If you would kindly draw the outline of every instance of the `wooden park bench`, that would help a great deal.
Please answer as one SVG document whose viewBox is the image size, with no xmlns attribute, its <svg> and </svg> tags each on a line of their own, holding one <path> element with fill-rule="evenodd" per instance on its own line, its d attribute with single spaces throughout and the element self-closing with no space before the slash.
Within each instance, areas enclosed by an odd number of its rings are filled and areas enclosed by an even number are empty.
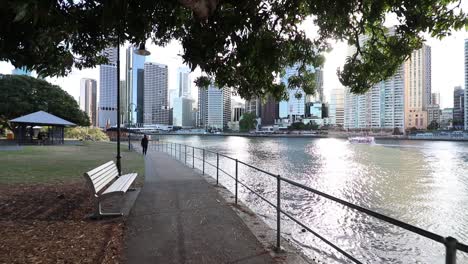
<svg viewBox="0 0 468 264">
<path fill-rule="evenodd" d="M 123 215 L 121 212 L 117 213 L 103 213 L 101 209 L 101 201 L 109 197 L 117 195 L 122 195 L 126 193 L 131 185 L 134 181 L 137 176 L 137 173 L 132 173 L 119 176 L 117 167 L 113 161 L 110 161 L 88 172 L 84 173 L 84 176 L 90 187 L 95 198 L 95 209 L 94 218 L 100 218 L 104 216 L 119 216 Z"/>
</svg>

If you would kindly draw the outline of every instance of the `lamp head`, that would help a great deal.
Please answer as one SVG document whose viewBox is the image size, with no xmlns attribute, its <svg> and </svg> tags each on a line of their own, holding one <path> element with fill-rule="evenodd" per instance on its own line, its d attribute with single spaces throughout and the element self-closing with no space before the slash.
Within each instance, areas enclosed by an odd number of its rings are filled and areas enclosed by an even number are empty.
<svg viewBox="0 0 468 264">
<path fill-rule="evenodd" d="M 142 44 L 141 42 L 138 49 L 134 51 L 134 53 L 142 56 L 147 56 L 151 54 L 148 50 L 146 50 L 144 41 Z"/>
</svg>

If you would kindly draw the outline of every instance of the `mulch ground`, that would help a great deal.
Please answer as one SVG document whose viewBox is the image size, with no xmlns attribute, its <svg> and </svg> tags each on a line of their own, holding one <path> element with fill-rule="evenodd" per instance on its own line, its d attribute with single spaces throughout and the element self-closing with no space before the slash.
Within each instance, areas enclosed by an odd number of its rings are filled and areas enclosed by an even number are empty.
<svg viewBox="0 0 468 264">
<path fill-rule="evenodd" d="M 121 258 L 124 223 L 122 218 L 117 218 L 106 220 L 90 220 L 87 216 L 93 212 L 93 204 L 87 188 L 81 183 L 74 184 L 42 185 L 22 185 L 16 186 L 8 185 L 0 186 L 0 263 L 121 263 Z"/>
</svg>

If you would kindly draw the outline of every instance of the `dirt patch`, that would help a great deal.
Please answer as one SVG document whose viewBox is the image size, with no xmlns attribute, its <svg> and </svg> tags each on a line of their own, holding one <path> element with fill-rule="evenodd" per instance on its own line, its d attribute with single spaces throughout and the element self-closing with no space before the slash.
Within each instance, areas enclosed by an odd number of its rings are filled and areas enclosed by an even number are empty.
<svg viewBox="0 0 468 264">
<path fill-rule="evenodd" d="M 93 221 L 86 217 L 93 212 L 93 203 L 88 191 L 82 183 L 46 185 L 38 185 L 0 186 L 0 263 L 120 263 L 124 224 L 122 218 L 107 220 Z"/>
</svg>

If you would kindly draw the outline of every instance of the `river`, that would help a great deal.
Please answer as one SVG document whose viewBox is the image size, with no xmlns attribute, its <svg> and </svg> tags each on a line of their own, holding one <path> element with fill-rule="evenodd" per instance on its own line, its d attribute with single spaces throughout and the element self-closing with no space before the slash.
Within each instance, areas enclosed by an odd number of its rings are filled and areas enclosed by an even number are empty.
<svg viewBox="0 0 468 264">
<path fill-rule="evenodd" d="M 182 143 L 218 152 L 321 191 L 443 236 L 452 236 L 464 243 L 468 243 L 468 142 L 377 140 L 375 145 L 363 145 L 349 144 L 346 140 L 329 138 L 316 139 L 296 138 L 255 138 L 228 136 L 161 136 L 161 140 Z M 332 202 L 283 182 L 282 187 L 282 205 L 283 209 L 332 242 L 364 263 L 444 263 L 445 249 L 443 245 Z M 351 263 L 345 257 L 288 219 L 282 218 L 283 236 L 302 248 L 305 254 L 326 263 Z M 276 203 L 276 178 L 256 172 L 244 165 L 239 165 L 239 180 L 263 195 L 272 203 Z M 275 210 L 244 188 L 239 187 L 239 198 L 264 219 L 270 226 L 275 227 Z M 219 167 L 234 176 L 234 161 L 221 157 Z M 221 173 L 220 182 L 233 191 L 233 180 Z M 458 263 L 468 263 L 468 255 L 458 251 Z M 207 153 L 207 161 L 216 165 L 216 156 Z M 216 171 L 207 164 L 206 171 L 214 176 Z M 201 169 L 201 162 L 195 164 Z"/>
</svg>

